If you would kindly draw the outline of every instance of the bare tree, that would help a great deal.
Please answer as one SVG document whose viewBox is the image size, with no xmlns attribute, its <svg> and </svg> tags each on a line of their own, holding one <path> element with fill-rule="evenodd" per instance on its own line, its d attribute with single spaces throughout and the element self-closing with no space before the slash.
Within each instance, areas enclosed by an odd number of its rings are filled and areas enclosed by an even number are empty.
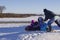
<svg viewBox="0 0 60 40">
<path fill-rule="evenodd" d="M 1 13 L 7 8 L 5 6 L 0 6 L 0 13 Z"/>
</svg>

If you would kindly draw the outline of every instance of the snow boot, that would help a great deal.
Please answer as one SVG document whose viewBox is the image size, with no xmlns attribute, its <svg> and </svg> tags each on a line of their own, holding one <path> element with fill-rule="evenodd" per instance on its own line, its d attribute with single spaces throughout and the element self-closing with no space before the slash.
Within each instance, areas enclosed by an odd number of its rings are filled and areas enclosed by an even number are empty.
<svg viewBox="0 0 60 40">
<path fill-rule="evenodd" d="M 51 26 L 48 26 L 46 29 L 47 32 L 51 32 L 52 30 Z"/>
<path fill-rule="evenodd" d="M 58 21 L 56 19 L 55 23 L 60 27 L 60 25 Z"/>
</svg>

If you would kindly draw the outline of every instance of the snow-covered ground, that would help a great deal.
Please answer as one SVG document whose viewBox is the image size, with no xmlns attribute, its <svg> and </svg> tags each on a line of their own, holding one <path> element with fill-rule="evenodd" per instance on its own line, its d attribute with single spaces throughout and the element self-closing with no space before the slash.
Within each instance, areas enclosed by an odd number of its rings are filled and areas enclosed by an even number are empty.
<svg viewBox="0 0 60 40">
<path fill-rule="evenodd" d="M 53 27 L 51 28 L 55 31 L 51 32 L 47 32 L 35 31 L 25 31 L 24 28 L 31 23 L 1 23 L 0 24 L 0 40 L 60 40 L 60 29 L 54 22 L 52 25 Z M 33 17 L 32 15 L 32 17 L 22 18 L 0 18 L 0 23 L 1 21 L 4 22 L 3 21 L 7 22 L 12 21 L 31 21 L 33 19 L 37 21 L 38 16 Z"/>
<path fill-rule="evenodd" d="M 0 18 L 0 22 L 6 22 L 15 21 L 19 22 L 17 21 L 29 21 L 33 20 L 37 21 L 37 20 L 39 16 L 30 16 L 32 17 L 20 18 Z"/>
<path fill-rule="evenodd" d="M 29 31 L 26 31 L 24 30 L 25 27 L 24 26 L 18 27 L 18 28 L 4 28 L 4 29 L 2 28 L 2 29 L 0 29 L 1 30 L 3 31 L 3 33 L 1 33 L 1 31 L 0 31 L 0 40 L 60 40 L 60 30 L 57 30 L 52 32 L 40 32 L 40 31 L 30 31 L 30 32 Z M 3 29 L 3 30 L 2 29 Z M 8 30 L 7 30 L 8 29 Z"/>
</svg>

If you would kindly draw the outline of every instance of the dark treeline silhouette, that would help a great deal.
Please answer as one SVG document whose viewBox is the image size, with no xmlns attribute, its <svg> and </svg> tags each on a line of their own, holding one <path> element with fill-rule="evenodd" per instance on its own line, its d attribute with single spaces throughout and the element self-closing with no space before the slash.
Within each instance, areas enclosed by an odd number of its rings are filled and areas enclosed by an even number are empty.
<svg viewBox="0 0 60 40">
<path fill-rule="evenodd" d="M 18 18 L 22 17 L 26 17 L 35 16 L 44 16 L 41 14 L 21 14 L 9 13 L 0 13 L 0 18 L 3 18 L 8 17 L 6 18 L 14 17 L 12 18 L 17 17 L 15 18 L 19 17 Z"/>
<path fill-rule="evenodd" d="M 0 18 L 21 18 L 33 16 L 44 16 L 44 14 L 39 14 L 41 13 L 37 14 L 22 14 L 10 13 L 0 13 Z M 60 16 L 60 14 L 56 14 L 56 16 Z"/>
</svg>

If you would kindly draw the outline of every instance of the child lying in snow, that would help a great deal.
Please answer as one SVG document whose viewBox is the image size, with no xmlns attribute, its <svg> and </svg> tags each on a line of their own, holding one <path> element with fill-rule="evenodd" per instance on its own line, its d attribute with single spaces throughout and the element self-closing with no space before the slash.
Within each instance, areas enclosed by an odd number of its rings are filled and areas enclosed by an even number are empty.
<svg viewBox="0 0 60 40">
<path fill-rule="evenodd" d="M 30 31 L 37 31 L 35 30 L 44 31 L 50 31 L 49 28 L 49 26 L 48 28 L 46 22 L 45 24 L 43 19 L 44 18 L 40 17 L 38 19 L 38 23 L 36 20 L 36 23 L 33 19 L 31 22 L 31 25 L 27 26 L 25 29 L 25 30 Z"/>
</svg>

